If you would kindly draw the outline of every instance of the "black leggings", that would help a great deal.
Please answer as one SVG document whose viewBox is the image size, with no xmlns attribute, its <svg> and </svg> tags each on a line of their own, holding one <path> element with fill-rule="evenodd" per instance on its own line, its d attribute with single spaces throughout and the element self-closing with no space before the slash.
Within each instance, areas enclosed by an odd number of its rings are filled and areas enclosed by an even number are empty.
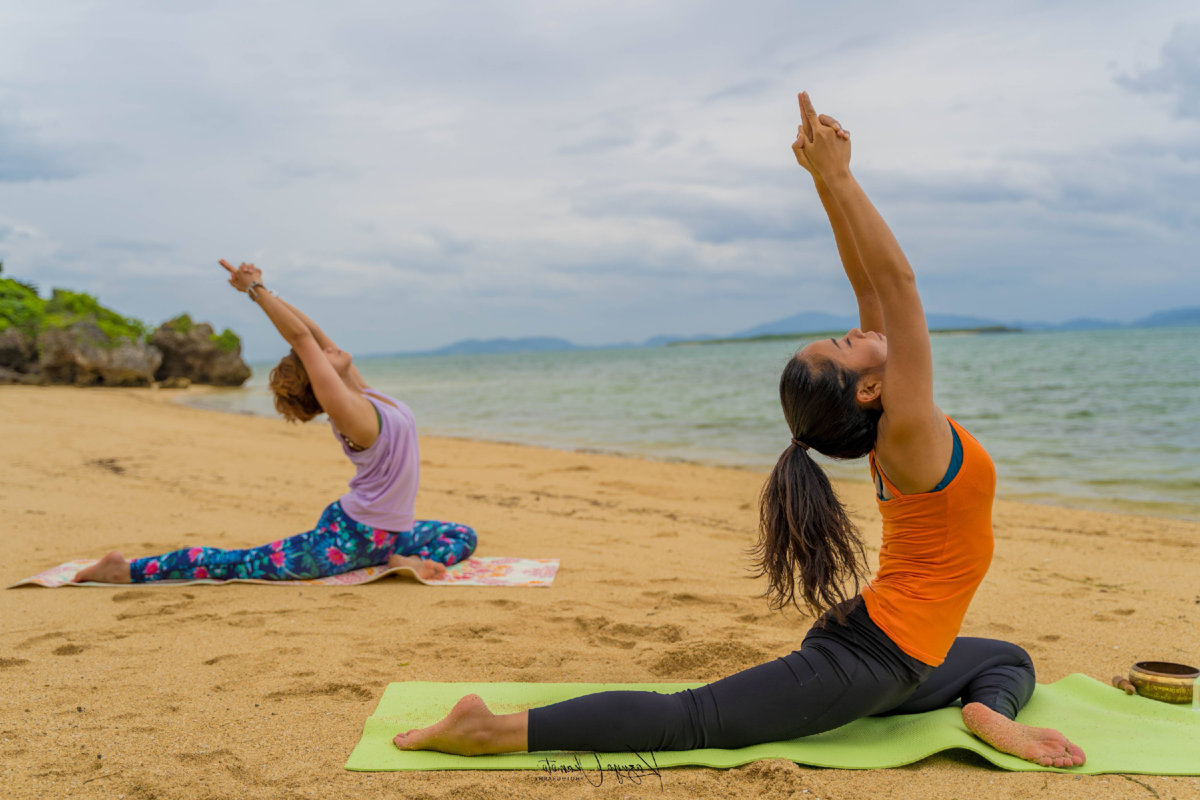
<svg viewBox="0 0 1200 800">
<path fill-rule="evenodd" d="M 941 665 L 935 668 L 909 657 L 873 623 L 859 597 L 844 606 L 851 609 L 841 625 L 829 614 L 806 635 L 800 650 L 697 689 L 672 694 L 632 691 L 596 693 L 528 711 L 528 749 L 609 752 L 687 750 L 705 748 L 735 749 L 767 742 L 787 740 L 831 730 L 863 717 L 918 713 L 948 706 L 956 701 L 981 703 L 1011 719 L 1031 697 L 1035 684 L 1034 668 L 1028 654 L 1018 646 L 998 640 L 958 637 Z"/>
</svg>

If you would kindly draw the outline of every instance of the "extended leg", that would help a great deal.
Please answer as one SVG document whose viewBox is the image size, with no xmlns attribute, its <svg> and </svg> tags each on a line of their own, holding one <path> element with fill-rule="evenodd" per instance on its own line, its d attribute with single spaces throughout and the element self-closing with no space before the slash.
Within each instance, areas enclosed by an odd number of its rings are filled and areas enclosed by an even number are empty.
<svg viewBox="0 0 1200 800">
<path fill-rule="evenodd" d="M 314 530 L 254 548 L 231 550 L 202 547 L 187 548 L 158 556 L 137 559 L 130 564 L 131 582 L 138 583 L 159 580 L 172 580 L 253 578 L 271 580 L 312 579 L 385 563 L 395 541 L 395 534 L 370 528 L 349 518 L 336 501 L 326 508 Z"/>
<path fill-rule="evenodd" d="M 915 682 L 909 674 L 899 674 L 885 665 L 834 640 L 811 634 L 801 650 L 695 690 L 671 694 L 619 691 L 594 694 L 512 715 L 494 716 L 477 696 L 463 698 L 447 718 L 433 727 L 398 735 L 394 742 L 403 749 L 431 749 L 462 754 L 509 752 L 516 750 L 590 750 L 600 752 L 733 748 L 815 734 L 891 707 L 913 690 Z"/>
</svg>

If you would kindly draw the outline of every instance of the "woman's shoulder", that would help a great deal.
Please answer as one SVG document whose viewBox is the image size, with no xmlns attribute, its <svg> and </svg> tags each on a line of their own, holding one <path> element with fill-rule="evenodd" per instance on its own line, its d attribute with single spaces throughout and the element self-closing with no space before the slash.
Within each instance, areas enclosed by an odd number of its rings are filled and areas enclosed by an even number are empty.
<svg viewBox="0 0 1200 800">
<path fill-rule="evenodd" d="M 414 419 L 411 409 L 403 402 L 395 398 L 373 389 L 368 388 L 363 390 L 363 396 L 369 400 L 384 414 L 399 417 L 409 424 L 414 424 Z"/>
</svg>

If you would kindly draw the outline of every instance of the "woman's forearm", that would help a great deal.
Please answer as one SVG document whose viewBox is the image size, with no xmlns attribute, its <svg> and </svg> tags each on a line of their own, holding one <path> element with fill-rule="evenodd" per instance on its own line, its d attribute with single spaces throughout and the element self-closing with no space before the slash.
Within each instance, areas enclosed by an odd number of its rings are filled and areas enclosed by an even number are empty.
<svg viewBox="0 0 1200 800">
<path fill-rule="evenodd" d="M 915 277 L 905 255 L 890 229 L 855 178 L 848 170 L 827 177 L 825 182 L 830 194 L 844 216 L 858 254 L 860 263 L 876 294 L 881 297 L 899 285 L 915 284 Z"/>
<path fill-rule="evenodd" d="M 319 347 L 324 350 L 328 347 L 337 347 L 334 343 L 323 331 L 320 327 L 307 316 L 293 305 L 284 300 L 277 298 L 279 302 L 296 316 L 308 329 L 312 334 Z"/>
<path fill-rule="evenodd" d="M 826 183 L 819 175 L 814 177 L 816 189 L 832 228 L 836 245 L 842 265 L 855 294 L 859 311 L 860 325 L 863 330 L 885 333 L 883 316 L 878 296 L 868 274 L 865 269 L 848 221 Z"/>
<path fill-rule="evenodd" d="M 263 288 L 255 292 L 256 297 L 255 301 L 263 310 L 281 335 L 294 348 L 297 342 L 306 337 L 313 336 L 309 328 L 290 308 L 287 304 L 280 300 L 273 294 Z"/>
</svg>

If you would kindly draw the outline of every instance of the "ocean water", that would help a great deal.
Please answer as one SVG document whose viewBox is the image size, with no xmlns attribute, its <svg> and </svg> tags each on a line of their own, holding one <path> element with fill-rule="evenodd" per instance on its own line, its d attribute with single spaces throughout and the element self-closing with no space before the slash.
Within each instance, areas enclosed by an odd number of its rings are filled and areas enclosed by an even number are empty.
<svg viewBox="0 0 1200 800">
<path fill-rule="evenodd" d="M 1200 327 L 1063 333 L 1030 333 L 934 336 L 935 401 L 982 442 L 996 462 L 1001 496 L 1028 501 L 1200 519 Z M 808 338 L 716 345 L 478 356 L 360 358 L 355 361 L 369 384 L 410 404 L 423 432 L 769 470 L 790 439 L 778 402 L 778 379 L 784 363 Z M 195 404 L 224 411 L 274 415 L 265 383 L 270 364 L 259 364 L 246 387 L 195 397 Z M 867 479 L 866 460 L 826 464 L 835 475 Z"/>
</svg>

